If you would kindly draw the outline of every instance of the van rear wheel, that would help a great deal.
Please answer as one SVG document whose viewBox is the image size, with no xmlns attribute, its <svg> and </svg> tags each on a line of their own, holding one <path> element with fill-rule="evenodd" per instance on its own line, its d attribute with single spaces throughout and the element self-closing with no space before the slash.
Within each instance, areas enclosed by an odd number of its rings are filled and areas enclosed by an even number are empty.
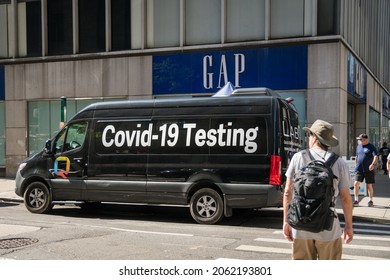
<svg viewBox="0 0 390 280">
<path fill-rule="evenodd" d="M 195 221 L 201 224 L 214 224 L 220 221 L 223 217 L 223 201 L 219 193 L 213 189 L 207 188 L 198 190 L 191 198 L 190 205 L 190 211 L 192 216 Z"/>
<path fill-rule="evenodd" d="M 45 184 L 41 182 L 32 182 L 27 188 L 24 194 L 24 203 L 26 207 L 30 212 L 40 214 L 49 212 L 53 207 L 51 196 L 49 190 Z"/>
</svg>

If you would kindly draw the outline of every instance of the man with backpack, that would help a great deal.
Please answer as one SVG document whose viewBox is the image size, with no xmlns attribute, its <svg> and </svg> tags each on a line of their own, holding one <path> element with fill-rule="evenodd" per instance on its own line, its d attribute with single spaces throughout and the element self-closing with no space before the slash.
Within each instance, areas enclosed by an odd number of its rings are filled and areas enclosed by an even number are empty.
<svg viewBox="0 0 390 280">
<path fill-rule="evenodd" d="M 341 259 L 342 253 L 342 237 L 347 244 L 353 240 L 352 211 L 352 202 L 349 190 L 351 179 L 347 164 L 335 154 L 329 151 L 329 147 L 338 146 L 338 139 L 333 135 L 334 129 L 331 124 L 322 120 L 316 120 L 310 128 L 306 127 L 302 128 L 308 133 L 308 141 L 309 149 L 296 153 L 292 158 L 286 174 L 287 180 L 283 200 L 283 233 L 286 239 L 293 242 L 292 247 L 292 258 L 310 260 L 314 259 L 329 260 Z M 342 230 L 334 207 L 338 196 L 340 197 L 344 215 L 345 225 L 344 230 Z"/>
</svg>

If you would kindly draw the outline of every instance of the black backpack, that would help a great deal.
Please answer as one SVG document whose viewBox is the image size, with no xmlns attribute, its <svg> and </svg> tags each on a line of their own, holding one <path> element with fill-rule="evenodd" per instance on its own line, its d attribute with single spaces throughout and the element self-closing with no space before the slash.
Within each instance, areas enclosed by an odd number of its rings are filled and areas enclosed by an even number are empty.
<svg viewBox="0 0 390 280">
<path fill-rule="evenodd" d="M 294 195 L 289 205 L 287 214 L 288 222 L 292 227 L 298 230 L 303 230 L 316 233 L 325 230 L 331 230 L 333 226 L 334 218 L 337 217 L 334 210 L 334 193 L 333 180 L 335 177 L 331 168 L 338 158 L 338 155 L 332 152 L 326 163 L 319 160 L 314 160 L 311 155 L 309 150 L 301 151 L 305 164 L 294 176 L 294 183 L 293 185 Z"/>
</svg>

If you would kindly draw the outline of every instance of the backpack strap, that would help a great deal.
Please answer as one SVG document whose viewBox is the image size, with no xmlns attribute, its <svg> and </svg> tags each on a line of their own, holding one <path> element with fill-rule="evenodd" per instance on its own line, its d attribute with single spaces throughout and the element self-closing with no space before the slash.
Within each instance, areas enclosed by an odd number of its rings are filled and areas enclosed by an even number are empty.
<svg viewBox="0 0 390 280">
<path fill-rule="evenodd" d="M 336 153 L 332 152 L 331 153 L 331 154 L 329 158 L 325 161 L 325 164 L 331 168 L 332 168 L 334 164 L 337 160 L 339 157 Z"/>
<path fill-rule="evenodd" d="M 304 149 L 306 150 L 302 150 L 301 152 L 304 164 L 304 165 L 308 165 L 311 161 L 315 160 L 313 156 L 311 154 L 309 150 L 310 149 Z"/>
</svg>

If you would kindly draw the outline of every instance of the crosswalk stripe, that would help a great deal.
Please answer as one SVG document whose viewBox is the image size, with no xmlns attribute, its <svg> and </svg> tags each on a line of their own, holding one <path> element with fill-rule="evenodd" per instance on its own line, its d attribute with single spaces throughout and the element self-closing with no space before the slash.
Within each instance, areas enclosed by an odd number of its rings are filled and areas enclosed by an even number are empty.
<svg viewBox="0 0 390 280">
<path fill-rule="evenodd" d="M 248 251 L 263 252 L 272 253 L 287 254 L 291 254 L 291 248 L 288 249 L 271 247 L 255 246 L 245 245 L 241 245 L 236 248 L 237 250 Z"/>
<path fill-rule="evenodd" d="M 384 228 L 388 228 L 390 231 L 390 225 L 386 224 L 381 224 L 365 223 L 353 222 L 353 226 L 364 226 L 369 227 Z M 342 225 L 345 225 L 345 223 L 343 222 L 339 223 Z"/>
<path fill-rule="evenodd" d="M 354 233 L 368 233 L 375 234 L 373 233 L 378 234 L 390 234 L 390 231 L 377 230 L 369 229 L 354 228 Z"/>
<path fill-rule="evenodd" d="M 262 237 L 254 239 L 256 241 L 266 242 L 279 243 L 292 243 L 287 240 L 285 239 L 281 239 L 265 238 L 260 238 Z"/>
<path fill-rule="evenodd" d="M 363 256 L 352 255 L 342 254 L 342 259 L 351 260 L 389 260 L 386 258 L 379 258 L 375 257 Z"/>
<path fill-rule="evenodd" d="M 382 237 L 368 236 L 364 236 L 354 235 L 353 239 L 356 240 L 366 240 L 381 241 L 385 241 L 390 242 L 390 238 L 388 237 Z"/>
<path fill-rule="evenodd" d="M 360 245 L 348 244 L 344 244 L 345 248 L 352 249 L 366 250 L 377 251 L 381 251 L 390 252 L 390 247 L 381 246 L 367 245 Z M 262 237 L 254 239 L 256 241 L 274 243 L 284 243 L 282 244 L 290 243 L 292 243 L 287 240 L 281 239 L 265 238 L 260 238 Z"/>
<path fill-rule="evenodd" d="M 358 245 L 348 244 L 344 244 L 345 248 L 348 249 L 368 250 L 373 251 L 381 251 L 390 252 L 390 247 L 379 246 L 369 245 Z"/>
<path fill-rule="evenodd" d="M 271 247 L 255 246 L 245 245 L 241 245 L 236 248 L 237 250 L 246 251 L 269 253 L 286 254 L 291 255 L 292 253 L 292 248 L 288 249 Z M 365 256 L 343 254 L 341 259 L 350 260 L 389 260 L 386 258 L 381 258 Z"/>
</svg>

